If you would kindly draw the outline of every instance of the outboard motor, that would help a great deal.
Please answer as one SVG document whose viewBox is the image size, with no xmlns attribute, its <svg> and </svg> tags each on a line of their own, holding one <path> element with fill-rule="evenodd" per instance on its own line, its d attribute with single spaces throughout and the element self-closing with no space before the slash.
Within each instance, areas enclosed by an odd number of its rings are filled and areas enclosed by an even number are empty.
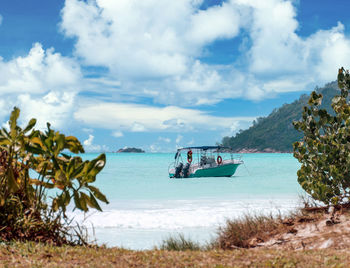
<svg viewBox="0 0 350 268">
<path fill-rule="evenodd" d="M 174 177 L 176 178 L 180 178 L 181 176 L 181 172 L 183 168 L 183 162 L 182 164 L 181 161 L 175 169 L 175 173 Z"/>
<path fill-rule="evenodd" d="M 186 163 L 183 169 L 183 174 L 184 178 L 188 178 L 189 174 L 190 163 Z"/>
</svg>

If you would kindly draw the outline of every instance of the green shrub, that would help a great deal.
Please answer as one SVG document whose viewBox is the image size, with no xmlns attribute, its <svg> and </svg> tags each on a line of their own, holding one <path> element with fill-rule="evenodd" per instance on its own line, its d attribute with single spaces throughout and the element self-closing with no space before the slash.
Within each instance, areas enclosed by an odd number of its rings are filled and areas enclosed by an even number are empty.
<svg viewBox="0 0 350 268">
<path fill-rule="evenodd" d="M 37 119 L 31 119 L 27 126 L 23 129 L 16 124 L 21 110 L 15 107 L 11 114 L 9 121 L 9 130 L 3 127 L 0 131 L 0 239 L 5 240 L 17 239 L 24 240 L 30 240 L 51 241 L 58 244 L 67 243 L 70 236 L 69 227 L 62 222 L 67 219 L 65 212 L 68 205 L 74 199 L 74 207 L 85 212 L 90 208 L 102 210 L 97 200 L 108 203 L 106 197 L 92 184 L 96 179 L 96 175 L 105 167 L 106 157 L 103 153 L 95 159 L 90 161 L 84 161 L 78 156 L 71 156 L 64 152 L 70 152 L 75 154 L 84 152 L 83 147 L 76 137 L 64 135 L 52 129 L 49 123 L 45 132 L 33 129 Z M 47 197 L 49 189 L 56 189 L 56 193 L 49 204 Z"/>
<path fill-rule="evenodd" d="M 320 109 L 323 96 L 314 92 L 311 93 L 307 106 L 304 107 L 301 121 L 293 122 L 296 129 L 303 132 L 304 136 L 302 141 L 293 143 L 294 151 L 294 156 L 301 163 L 301 167 L 297 174 L 299 183 L 305 191 L 315 199 L 327 204 L 341 204 L 349 202 L 350 192 L 350 107 L 348 99 L 350 84 L 350 78 L 349 71 L 345 71 L 343 68 L 339 70 L 338 79 L 338 85 L 341 90 L 339 95 L 335 96 L 332 100 L 332 105 L 333 112 L 329 113 L 324 109 Z"/>
</svg>

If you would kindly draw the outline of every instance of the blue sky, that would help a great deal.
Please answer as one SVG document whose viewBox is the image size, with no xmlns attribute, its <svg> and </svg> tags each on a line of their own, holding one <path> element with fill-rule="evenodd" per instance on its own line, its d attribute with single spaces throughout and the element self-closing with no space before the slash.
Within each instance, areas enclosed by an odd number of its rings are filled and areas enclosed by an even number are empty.
<svg viewBox="0 0 350 268">
<path fill-rule="evenodd" d="M 48 120 L 57 129 L 77 136 L 84 144 L 87 151 L 113 151 L 126 146 L 140 147 L 150 152 L 173 151 L 179 146 L 216 144 L 226 135 L 232 136 L 240 129 L 248 128 L 256 117 L 266 116 L 275 108 L 335 79 L 338 66 L 349 67 L 350 57 L 350 2 L 345 0 L 296 1 L 274 0 L 178 0 L 143 0 L 52 1 L 38 0 L 1 0 L 0 12 L 0 120 L 5 123 L 13 106 L 21 107 L 23 122 L 33 117 L 39 118 L 38 127 L 43 128 Z"/>
</svg>

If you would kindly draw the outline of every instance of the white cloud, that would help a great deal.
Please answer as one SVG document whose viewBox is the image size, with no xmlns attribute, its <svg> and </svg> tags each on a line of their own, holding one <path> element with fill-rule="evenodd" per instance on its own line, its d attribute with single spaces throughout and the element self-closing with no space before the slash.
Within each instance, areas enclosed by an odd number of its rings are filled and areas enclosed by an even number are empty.
<svg viewBox="0 0 350 268">
<path fill-rule="evenodd" d="M 137 122 L 134 122 L 132 125 L 130 130 L 133 132 L 143 132 L 147 131 L 146 127 L 144 126 L 145 125 Z"/>
<path fill-rule="evenodd" d="M 184 104 L 194 104 L 198 105 L 216 103 L 224 97 L 235 97 L 240 95 L 225 81 L 215 68 L 202 63 L 195 59 L 202 54 L 208 44 L 220 39 L 229 39 L 238 35 L 240 27 L 240 11 L 231 3 L 225 3 L 202 10 L 198 9 L 203 1 L 193 0 L 181 0 L 177 1 L 167 0 L 160 1 L 150 0 L 139 1 L 135 0 L 108 1 L 104 0 L 86 2 L 75 0 L 66 0 L 62 15 L 61 29 L 66 36 L 76 38 L 75 50 L 77 55 L 83 59 L 85 64 L 105 66 L 110 69 L 110 77 L 117 77 L 120 87 L 117 91 L 126 94 L 131 94 L 138 97 L 149 96 L 162 103 L 175 104 L 180 101 Z"/>
<path fill-rule="evenodd" d="M 176 139 L 176 143 L 177 145 L 182 141 L 183 137 L 182 135 L 178 134 Z"/>
<path fill-rule="evenodd" d="M 301 26 L 297 20 L 297 11 L 293 1 L 283 0 L 231 0 L 204 10 L 200 9 L 202 0 L 157 1 L 153 0 L 126 0 L 114 1 L 102 0 L 92 1 L 66 0 L 62 15 L 61 29 L 66 36 L 76 38 L 75 53 L 88 65 L 98 65 L 107 67 L 110 72 L 103 87 L 110 87 L 118 97 L 125 95 L 137 97 L 149 97 L 160 103 L 168 105 L 193 105 L 214 104 L 228 98 L 238 98 L 242 97 L 255 100 L 271 97 L 282 92 L 305 90 L 335 79 L 338 67 L 347 66 L 350 59 L 350 47 L 349 40 L 344 33 L 344 27 L 341 23 L 330 29 L 320 30 L 307 37 L 298 36 L 298 30 Z M 249 37 L 242 40 L 240 54 L 231 64 L 224 66 L 216 66 L 200 62 L 199 58 L 206 50 L 208 45 L 218 40 L 237 38 L 242 31 Z M 142 130 L 144 126 L 139 121 L 134 130 Z M 104 83 L 100 80 L 92 83 Z"/>
<path fill-rule="evenodd" d="M 89 139 L 84 140 L 83 145 L 86 146 L 91 146 L 94 139 L 94 136 L 90 134 L 88 138 Z"/>
<path fill-rule="evenodd" d="M 72 113 L 76 94 L 79 90 L 79 83 L 82 78 L 79 65 L 72 59 L 64 57 L 50 49 L 44 50 L 40 44 L 36 42 L 26 56 L 19 57 L 6 61 L 0 57 L 0 95 L 5 106 L 0 111 L 0 117 L 7 116 L 13 106 L 17 106 L 22 110 L 21 117 L 22 121 L 28 120 L 33 117 L 38 119 L 37 125 L 41 128 L 46 127 L 46 122 L 50 122 L 55 127 L 63 127 L 67 125 L 67 120 Z"/>
<path fill-rule="evenodd" d="M 302 37 L 297 34 L 297 31 L 300 26 L 296 18 L 296 10 L 291 1 L 277 0 L 256 1 L 250 0 L 236 0 L 235 2 L 248 6 L 252 10 L 251 23 L 245 26 L 250 35 L 252 46 L 248 49 L 249 70 L 249 74 L 254 78 L 256 87 L 248 88 L 248 98 L 259 99 L 270 96 L 276 93 L 312 89 L 316 84 L 321 85 L 325 83 L 336 79 L 337 71 L 340 66 L 347 66 L 350 61 L 350 40 L 344 35 L 344 26 L 338 22 L 338 25 L 328 30 L 320 30 L 307 37 Z"/>
<path fill-rule="evenodd" d="M 151 144 L 149 147 L 149 151 L 153 153 L 161 152 L 162 150 L 162 148 L 157 144 Z"/>
<path fill-rule="evenodd" d="M 143 0 L 142 2 L 135 0 L 128 0 L 110 1 L 102 0 L 85 2 L 77 0 L 66 0 L 62 13 L 61 29 L 68 37 L 77 37 L 76 53 L 84 59 L 87 64 L 107 66 L 113 71 L 123 76 L 140 76 L 157 77 L 173 75 L 180 75 L 186 72 L 192 57 L 200 54 L 204 46 L 218 39 L 224 39 L 231 38 L 237 35 L 239 30 L 239 14 L 230 3 L 212 7 L 206 10 L 198 10 L 203 1 L 193 0 L 181 0 L 177 1 L 167 0 L 160 1 L 154 0 Z"/>
<path fill-rule="evenodd" d="M 124 136 L 123 132 L 119 131 L 115 131 L 112 133 L 112 137 L 113 136 L 117 138 L 123 137 Z"/>
<path fill-rule="evenodd" d="M 54 92 L 52 91 L 45 95 L 34 96 L 27 93 L 19 95 L 16 101 L 16 105 L 21 108 L 21 121 L 28 122 L 32 118 L 36 118 L 37 122 L 36 127 L 42 129 L 46 128 L 46 123 L 48 122 L 55 128 L 63 128 L 68 126 L 71 124 L 68 120 L 71 116 L 74 106 L 75 92 Z"/>
<path fill-rule="evenodd" d="M 7 62 L 1 59 L 0 60 L 0 95 L 11 94 L 15 93 L 20 94 L 22 93 L 39 94 L 45 93 L 50 90 L 55 91 L 59 91 L 63 89 L 77 92 L 81 74 L 79 65 L 73 60 L 69 58 L 61 56 L 59 53 L 54 53 L 53 49 L 49 49 L 45 51 L 39 43 L 35 43 L 27 56 L 15 58 Z"/>
<path fill-rule="evenodd" d="M 109 147 L 105 145 L 97 145 L 93 143 L 94 139 L 94 136 L 90 134 L 89 135 L 88 139 L 84 140 L 83 143 L 85 151 L 90 152 L 106 152 L 110 151 Z"/>
<path fill-rule="evenodd" d="M 0 26 L 2 24 L 3 20 L 3 16 L 1 14 L 0 16 Z"/>
<path fill-rule="evenodd" d="M 191 15 L 190 22 L 190 26 L 186 34 L 186 39 L 188 39 L 190 43 L 194 43 L 197 45 L 202 46 L 212 42 L 218 39 L 227 39 L 235 37 L 239 33 L 240 25 L 240 15 L 238 14 L 238 10 L 234 9 L 229 3 L 224 3 L 220 6 L 214 6 L 206 10 L 200 10 L 194 14 Z"/>
<path fill-rule="evenodd" d="M 171 139 L 166 137 L 158 137 L 158 140 L 166 143 L 170 143 L 171 141 Z"/>
<path fill-rule="evenodd" d="M 94 103 L 86 103 L 77 109 L 74 115 L 75 119 L 80 121 L 87 125 L 91 126 L 104 128 L 138 132 L 149 131 L 179 131 L 183 132 L 201 130 L 207 130 L 230 129 L 235 122 L 252 122 L 256 117 L 223 117 L 213 116 L 205 112 L 199 110 L 182 108 L 174 106 L 157 107 L 142 105 L 122 103 L 116 103 L 96 102 Z"/>
</svg>

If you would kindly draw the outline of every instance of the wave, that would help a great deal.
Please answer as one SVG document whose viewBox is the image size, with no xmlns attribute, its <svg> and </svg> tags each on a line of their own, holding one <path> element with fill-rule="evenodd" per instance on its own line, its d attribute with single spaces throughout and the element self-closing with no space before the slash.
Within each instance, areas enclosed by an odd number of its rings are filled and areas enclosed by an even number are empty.
<svg viewBox="0 0 350 268">
<path fill-rule="evenodd" d="M 142 207 L 134 206 L 130 208 L 125 208 L 106 210 L 103 212 L 94 212 L 86 214 L 78 212 L 73 212 L 69 213 L 69 217 L 74 217 L 74 221 L 96 228 L 140 229 L 153 229 L 176 230 L 185 228 L 208 227 L 217 227 L 225 223 L 227 219 L 241 217 L 246 214 L 284 214 L 296 208 L 298 205 L 295 199 L 281 199 L 279 200 L 261 200 L 239 201 L 221 201 L 217 202 L 199 201 L 164 202 L 164 204 L 154 203 L 142 203 Z"/>
</svg>

